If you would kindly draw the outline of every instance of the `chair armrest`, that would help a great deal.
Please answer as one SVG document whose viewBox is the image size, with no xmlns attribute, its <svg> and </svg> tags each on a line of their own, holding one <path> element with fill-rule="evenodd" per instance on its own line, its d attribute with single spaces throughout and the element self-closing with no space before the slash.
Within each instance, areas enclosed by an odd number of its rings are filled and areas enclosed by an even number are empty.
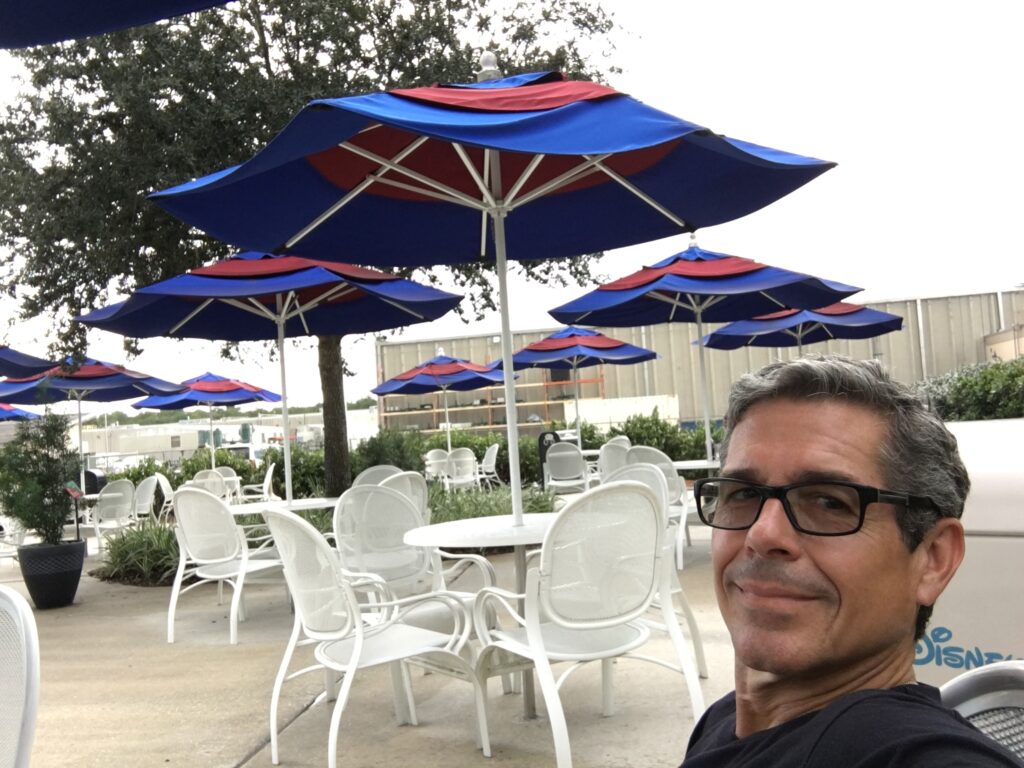
<svg viewBox="0 0 1024 768">
<path fill-rule="evenodd" d="M 496 583 L 496 575 L 493 565 L 485 558 L 479 555 L 467 554 L 457 554 L 438 549 L 438 554 L 442 557 L 456 561 L 441 570 L 441 574 L 443 579 L 461 574 L 461 570 L 457 574 L 455 569 L 460 569 L 467 563 L 478 568 L 481 573 L 485 587 L 493 587 Z"/>
<path fill-rule="evenodd" d="M 437 602 L 444 606 L 450 611 L 453 621 L 453 628 L 444 649 L 457 654 L 469 640 L 471 627 L 468 612 L 459 594 L 444 590 L 440 590 L 420 595 L 416 595 L 382 603 L 380 607 L 396 609 L 391 621 L 396 622 L 400 621 L 415 608 L 427 602 Z"/>
<path fill-rule="evenodd" d="M 495 603 L 504 608 L 507 614 L 523 627 L 526 623 L 525 618 L 520 614 L 513 601 L 525 600 L 525 594 L 516 593 L 497 587 L 487 587 L 478 591 L 473 607 L 473 619 L 474 629 L 478 638 L 486 645 L 492 642 L 491 625 L 495 625 L 494 616 L 491 610 L 491 604 Z"/>
</svg>

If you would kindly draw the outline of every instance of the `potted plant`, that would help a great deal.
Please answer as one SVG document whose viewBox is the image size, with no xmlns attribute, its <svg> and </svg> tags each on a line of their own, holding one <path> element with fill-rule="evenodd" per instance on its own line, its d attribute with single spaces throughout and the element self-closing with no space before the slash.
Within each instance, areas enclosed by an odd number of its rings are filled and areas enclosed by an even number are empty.
<svg viewBox="0 0 1024 768">
<path fill-rule="evenodd" d="M 65 486 L 66 480 L 78 476 L 78 458 L 67 442 L 68 417 L 49 413 L 38 419 L 20 423 L 14 439 L 0 449 L 0 505 L 5 515 L 18 521 L 28 533 L 33 533 L 41 539 L 40 543 L 24 545 L 18 548 L 18 560 L 26 586 L 37 608 L 60 607 L 71 603 L 77 590 L 86 552 L 86 542 L 79 538 L 73 541 L 63 541 L 65 523 L 72 514 L 72 500 Z"/>
</svg>

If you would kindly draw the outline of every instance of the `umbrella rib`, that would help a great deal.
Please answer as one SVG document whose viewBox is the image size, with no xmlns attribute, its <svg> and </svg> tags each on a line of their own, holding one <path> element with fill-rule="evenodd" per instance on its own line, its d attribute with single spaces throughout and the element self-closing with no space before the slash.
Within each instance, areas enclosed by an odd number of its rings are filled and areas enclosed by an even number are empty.
<svg viewBox="0 0 1024 768">
<path fill-rule="evenodd" d="M 489 215 L 487 211 L 483 211 L 481 218 L 480 243 L 479 253 L 482 257 L 486 257 L 487 243 L 487 231 L 489 219 Z M 492 150 L 484 149 L 484 173 L 483 178 L 485 186 L 489 185 L 490 165 L 489 157 Z"/>
<path fill-rule="evenodd" d="M 599 170 L 628 190 L 630 192 L 678 226 L 682 227 L 686 227 L 687 223 L 652 198 L 616 172 L 604 165 L 602 161 L 609 155 L 605 155 L 596 159 L 596 163 Z"/>
<path fill-rule="evenodd" d="M 390 179 L 385 179 L 381 178 L 376 180 L 380 184 L 414 192 L 416 194 L 454 204 L 461 205 L 484 211 L 485 213 L 489 210 L 486 205 L 467 196 L 454 197 L 445 193 L 427 189 L 414 185 Z"/>
<path fill-rule="evenodd" d="M 483 204 L 470 196 L 425 175 L 400 165 L 396 160 L 390 160 L 360 147 L 344 142 L 338 146 L 345 149 L 359 156 L 377 163 L 387 170 L 392 170 L 411 179 L 418 181 L 439 192 L 449 195 L 453 202 L 457 201 L 473 208 L 482 208 Z M 396 185 L 394 181 L 376 177 L 374 181 Z M 403 159 L 415 146 L 402 153 L 401 157 L 395 156 L 398 160 Z M 413 191 L 418 191 L 423 194 L 428 194 L 428 191 L 412 186 Z M 424 142 L 427 137 L 423 137 Z"/>
<path fill-rule="evenodd" d="M 607 153 L 595 158 L 588 158 L 587 162 L 567 171 L 533 190 L 516 203 L 516 207 L 522 206 L 563 186 L 570 184 L 587 175 L 597 172 L 597 165 L 603 160 L 610 157 L 611 153 Z"/>
<path fill-rule="evenodd" d="M 215 300 L 211 298 L 203 301 L 196 309 L 191 312 L 181 321 L 175 325 L 169 330 L 168 335 L 173 335 L 178 332 L 181 328 L 193 319 L 197 315 L 209 306 Z"/>
<path fill-rule="evenodd" d="M 546 154 L 536 154 L 510 190 L 505 199 L 506 205 L 511 205 L 523 187 L 546 156 Z"/>
<path fill-rule="evenodd" d="M 453 142 L 452 147 L 462 161 L 465 168 L 477 186 L 487 207 L 493 209 L 497 207 L 497 203 L 480 174 L 478 170 L 474 165 L 461 144 L 457 142 Z"/>
<path fill-rule="evenodd" d="M 320 226 L 325 221 L 350 202 L 376 181 L 380 181 L 380 176 L 389 169 L 385 167 L 369 175 L 361 182 L 302 229 L 285 243 L 285 248 L 291 248 Z M 417 139 L 395 156 L 392 162 L 399 162 L 428 140 L 425 136 Z M 347 142 L 343 142 L 339 147 L 355 152 L 356 148 Z M 388 166 L 390 162 L 380 157 L 378 161 L 383 165 Z"/>
</svg>

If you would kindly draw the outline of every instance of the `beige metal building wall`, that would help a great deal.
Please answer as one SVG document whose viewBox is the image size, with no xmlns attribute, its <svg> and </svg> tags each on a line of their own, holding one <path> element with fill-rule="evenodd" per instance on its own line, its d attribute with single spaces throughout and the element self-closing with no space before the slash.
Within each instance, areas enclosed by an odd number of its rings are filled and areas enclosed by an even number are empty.
<svg viewBox="0 0 1024 768">
<path fill-rule="evenodd" d="M 908 299 L 868 304 L 872 307 L 904 317 L 904 330 L 867 340 L 829 342 L 805 347 L 804 352 L 837 353 L 860 359 L 879 359 L 898 380 L 911 383 L 986 360 L 985 337 L 1007 327 L 1024 324 L 1024 291 L 922 299 Z M 583 375 L 591 380 L 582 387 L 582 397 L 628 397 L 654 395 L 678 396 L 680 421 L 689 422 L 702 420 L 697 332 L 694 324 L 676 323 L 632 328 L 598 328 L 602 332 L 626 342 L 658 351 L 660 358 L 645 364 L 626 366 L 607 365 L 585 370 Z M 378 342 L 378 379 L 382 381 L 436 354 L 437 347 L 443 347 L 446 354 L 486 363 L 500 356 L 498 336 L 468 336 L 421 342 Z M 729 387 L 736 378 L 773 360 L 795 358 L 796 348 L 746 348 L 730 351 L 705 349 L 713 418 L 720 418 L 726 407 Z M 528 403 L 537 402 L 543 388 L 545 403 L 573 397 L 570 385 L 550 384 L 550 371 L 531 370 L 519 372 L 517 401 Z M 514 350 L 545 336 L 557 327 L 514 334 Z M 456 396 L 461 404 L 479 400 L 482 395 L 470 392 Z M 709 325 L 704 332 L 709 332 L 720 325 Z M 540 413 L 540 409 L 532 408 L 529 413 Z"/>
</svg>

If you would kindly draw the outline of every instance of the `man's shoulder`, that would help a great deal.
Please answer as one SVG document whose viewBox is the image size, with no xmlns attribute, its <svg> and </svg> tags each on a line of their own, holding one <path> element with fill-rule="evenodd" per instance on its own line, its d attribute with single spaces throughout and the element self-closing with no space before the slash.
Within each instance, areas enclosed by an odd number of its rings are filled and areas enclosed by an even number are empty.
<svg viewBox="0 0 1024 768">
<path fill-rule="evenodd" d="M 858 691 L 839 698 L 823 709 L 741 739 L 734 738 L 735 702 L 732 695 L 715 703 L 695 730 L 685 765 L 689 768 L 703 766 L 829 766 L 836 765 L 869 767 L 924 765 L 1019 766 L 1013 759 L 953 712 L 942 706 L 936 688 L 924 685 L 907 685 L 891 689 Z"/>
</svg>

